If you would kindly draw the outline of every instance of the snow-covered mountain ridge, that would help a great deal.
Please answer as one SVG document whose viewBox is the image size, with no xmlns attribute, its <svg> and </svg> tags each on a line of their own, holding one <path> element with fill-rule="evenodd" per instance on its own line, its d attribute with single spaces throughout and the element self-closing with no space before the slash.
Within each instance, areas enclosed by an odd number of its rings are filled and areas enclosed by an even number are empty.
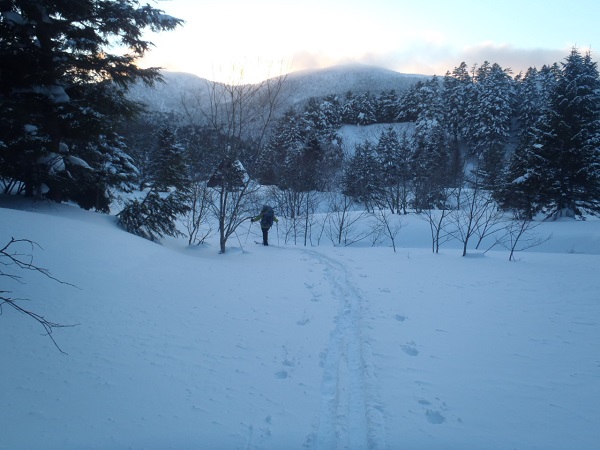
<svg viewBox="0 0 600 450">
<path fill-rule="evenodd" d="M 292 105 L 301 104 L 312 97 L 322 97 L 332 94 L 342 96 L 351 91 L 356 94 L 369 91 L 375 94 L 385 91 L 394 90 L 398 93 L 404 92 L 420 80 L 425 80 L 431 78 L 425 75 L 405 74 L 374 66 L 360 65 L 342 65 L 323 69 L 294 72 L 285 76 L 283 87 L 280 97 L 283 101 L 282 110 Z M 207 95 L 211 81 L 189 73 L 162 71 L 165 83 L 159 83 L 151 88 L 139 83 L 132 87 L 129 93 L 130 98 L 147 104 L 149 110 L 162 112 L 181 111 L 183 103 L 193 101 L 197 98 L 203 98 Z"/>
</svg>

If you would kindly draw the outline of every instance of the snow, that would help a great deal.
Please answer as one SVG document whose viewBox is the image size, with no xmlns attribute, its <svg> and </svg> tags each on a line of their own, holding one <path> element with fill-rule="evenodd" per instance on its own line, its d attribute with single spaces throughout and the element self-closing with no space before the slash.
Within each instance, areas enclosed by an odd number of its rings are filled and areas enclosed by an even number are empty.
<svg viewBox="0 0 600 450">
<path fill-rule="evenodd" d="M 85 169 L 93 170 L 93 169 L 87 162 L 82 159 L 72 155 L 69 155 L 65 157 L 71 164 L 75 166 L 79 166 Z"/>
<path fill-rule="evenodd" d="M 338 129 L 338 134 L 341 138 L 344 152 L 348 155 L 353 155 L 357 145 L 364 144 L 366 140 L 376 145 L 382 133 L 391 128 L 401 137 L 404 133 L 411 135 L 414 131 L 414 123 L 410 122 L 402 122 L 404 123 L 382 124 L 374 124 L 362 126 L 348 125 L 343 125 Z"/>
<path fill-rule="evenodd" d="M 27 124 L 23 126 L 26 133 L 34 135 L 37 133 L 38 129 L 38 127 L 34 125 L 30 124 Z"/>
<path fill-rule="evenodd" d="M 114 217 L 92 213 L 64 204 L 28 202 L 0 196 L 0 246 L 13 237 L 35 240 L 43 249 L 20 248 L 57 278 L 75 285 L 60 284 L 37 273 L 20 273 L 23 284 L 1 276 L 2 290 L 11 290 L 11 297 L 31 299 L 21 304 L 51 320 L 75 327 L 56 329 L 53 336 L 66 355 L 59 352 L 36 322 L 4 305 L 0 319 L 0 402 L 4 414 L 0 424 L 0 449 L 333 449 L 596 449 L 600 440 L 600 349 L 600 221 L 562 220 L 541 225 L 536 232 L 554 236 L 540 247 L 518 254 L 516 263 L 502 250 L 460 256 L 460 244 L 443 246 L 440 254 L 431 254 L 427 224 L 409 214 L 397 238 L 397 253 L 389 247 L 284 246 L 279 227 L 271 230 L 270 248 L 252 243 L 261 234 L 257 225 L 241 230 L 225 255 L 218 255 L 218 243 L 187 248 L 185 239 L 169 239 L 160 246 L 117 229 Z M 2 266 L 3 274 L 15 268 Z"/>
<path fill-rule="evenodd" d="M 8 24 L 25 25 L 27 24 L 27 22 L 19 13 L 12 11 L 2 11 L 1 15 L 3 16 L 5 20 Z"/>
<path fill-rule="evenodd" d="M 70 98 L 66 92 L 63 86 L 55 85 L 49 85 L 45 86 L 34 86 L 31 88 L 31 92 L 47 96 L 53 103 L 64 103 L 69 102 Z"/>
</svg>

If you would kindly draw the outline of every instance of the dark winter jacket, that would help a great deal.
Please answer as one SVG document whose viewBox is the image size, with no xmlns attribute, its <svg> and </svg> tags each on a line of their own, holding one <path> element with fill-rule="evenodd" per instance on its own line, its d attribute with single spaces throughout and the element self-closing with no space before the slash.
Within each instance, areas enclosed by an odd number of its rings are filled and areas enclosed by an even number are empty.
<svg viewBox="0 0 600 450">
<path fill-rule="evenodd" d="M 262 219 L 267 211 L 264 207 L 263 209 L 259 215 L 251 219 L 251 222 L 256 222 L 260 220 L 261 222 L 261 228 L 270 228 L 272 225 L 272 223 L 267 222 Z M 273 215 L 273 222 L 278 222 L 278 218 L 277 217 Z"/>
</svg>

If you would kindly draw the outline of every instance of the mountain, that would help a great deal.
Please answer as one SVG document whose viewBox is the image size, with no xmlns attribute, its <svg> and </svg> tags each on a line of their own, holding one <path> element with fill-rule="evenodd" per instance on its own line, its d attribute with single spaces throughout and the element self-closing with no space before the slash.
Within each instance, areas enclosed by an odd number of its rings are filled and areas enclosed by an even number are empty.
<svg viewBox="0 0 600 450">
<path fill-rule="evenodd" d="M 424 75 L 405 74 L 374 66 L 353 64 L 338 66 L 322 69 L 301 71 L 292 73 L 287 76 L 284 92 L 290 96 L 291 103 L 301 103 L 311 97 L 321 97 L 332 94 L 343 95 L 350 91 L 356 94 L 369 91 L 375 93 L 394 90 L 398 93 L 404 92 L 419 81 L 431 78 Z"/>
<path fill-rule="evenodd" d="M 282 112 L 290 106 L 301 104 L 313 97 L 322 97 L 332 94 L 336 94 L 342 96 L 351 91 L 356 94 L 368 91 L 375 93 L 394 90 L 398 93 L 404 92 L 421 80 L 426 80 L 430 76 L 399 73 L 385 68 L 365 65 L 344 65 L 321 69 L 300 71 L 285 75 L 284 85 L 281 93 L 282 105 Z M 207 101 L 212 81 L 187 73 L 162 71 L 165 82 L 152 87 L 148 87 L 140 83 L 132 87 L 129 93 L 130 98 L 145 103 L 151 111 L 170 112 L 182 112 L 187 108 L 191 108 Z"/>
<path fill-rule="evenodd" d="M 209 81 L 205 79 L 189 73 L 163 71 L 162 75 L 164 79 L 164 83 L 157 83 L 151 87 L 147 86 L 140 82 L 133 85 L 129 90 L 128 95 L 130 99 L 146 104 L 149 110 L 161 112 L 169 112 L 173 111 L 182 112 L 184 108 L 183 105 L 190 102 L 190 98 L 199 93 L 203 95 L 208 92 Z"/>
</svg>

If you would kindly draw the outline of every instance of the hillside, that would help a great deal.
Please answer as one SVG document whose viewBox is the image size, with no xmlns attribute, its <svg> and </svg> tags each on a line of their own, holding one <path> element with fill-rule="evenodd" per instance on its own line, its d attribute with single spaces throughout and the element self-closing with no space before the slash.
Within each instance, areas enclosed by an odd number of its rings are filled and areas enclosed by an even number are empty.
<svg viewBox="0 0 600 450">
<path fill-rule="evenodd" d="M 539 234 L 554 236 L 534 252 L 520 252 L 518 262 L 508 262 L 506 251 L 474 252 L 466 258 L 450 243 L 436 256 L 429 249 L 428 226 L 413 215 L 403 216 L 396 254 L 387 246 L 334 247 L 325 241 L 318 247 L 283 245 L 284 220 L 272 232 L 273 247 L 263 247 L 252 243 L 260 234 L 257 224 L 240 230 L 228 253 L 219 256 L 214 239 L 200 247 L 187 247 L 184 239 L 168 239 L 161 246 L 126 233 L 115 226 L 114 217 L 91 213 L 65 204 L 25 202 L 0 195 L 0 239 L 4 244 L 10 237 L 34 239 L 42 248 L 18 248 L 59 279 L 77 287 L 57 283 L 39 273 L 23 272 L 21 281 L 0 277 L 3 289 L 49 320 L 77 326 L 55 330 L 53 336 L 67 355 L 59 353 L 36 322 L 4 305 L 0 317 L 0 377 L 6 386 L 0 397 L 5 413 L 0 426 L 0 450 L 217 449 L 393 449 L 397 448 L 593 450 L 600 439 L 598 427 L 600 312 L 599 294 L 600 222 L 564 220 L 541 225 Z M 3 274 L 16 268 L 2 266 Z"/>
<path fill-rule="evenodd" d="M 404 92 L 420 80 L 428 79 L 428 76 L 404 74 L 378 67 L 357 65 L 348 65 L 310 71 L 300 71 L 288 75 L 281 93 L 282 104 L 281 111 L 285 111 L 289 106 L 301 104 L 312 97 L 321 97 L 331 94 L 344 95 L 349 91 L 360 93 L 368 91 L 378 94 L 382 91 L 394 90 L 398 93 Z M 140 84 L 133 86 L 129 94 L 130 98 L 147 104 L 150 110 L 164 112 L 176 111 L 183 112 L 182 101 L 190 108 L 197 104 L 197 100 L 207 101 L 210 82 L 193 74 L 174 72 L 162 72 L 166 83 L 160 83 L 151 88 Z"/>
<path fill-rule="evenodd" d="M 430 78 L 429 76 L 405 74 L 378 67 L 363 65 L 345 65 L 309 71 L 301 71 L 290 74 L 286 81 L 284 96 L 288 96 L 291 104 L 301 103 L 312 97 L 321 97 L 331 94 L 343 96 L 349 91 L 357 94 L 369 91 L 375 94 L 385 91 L 395 90 L 398 94 L 406 91 L 420 80 L 422 81 Z"/>
</svg>

